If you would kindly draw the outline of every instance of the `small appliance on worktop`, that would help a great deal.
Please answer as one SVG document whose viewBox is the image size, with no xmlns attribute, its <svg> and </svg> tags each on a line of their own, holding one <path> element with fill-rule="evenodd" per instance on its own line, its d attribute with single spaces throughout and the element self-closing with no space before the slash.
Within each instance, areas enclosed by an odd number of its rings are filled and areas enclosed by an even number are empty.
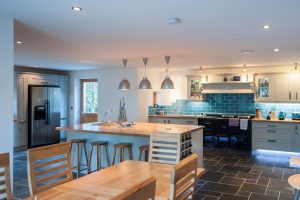
<svg viewBox="0 0 300 200">
<path fill-rule="evenodd" d="M 292 120 L 300 120 L 300 112 L 293 112 L 292 115 Z"/>
</svg>

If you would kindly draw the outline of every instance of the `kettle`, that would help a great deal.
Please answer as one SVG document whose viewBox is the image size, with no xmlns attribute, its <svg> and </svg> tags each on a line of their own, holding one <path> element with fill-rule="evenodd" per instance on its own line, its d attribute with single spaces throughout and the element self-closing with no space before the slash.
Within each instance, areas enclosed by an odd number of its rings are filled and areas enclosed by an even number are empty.
<svg viewBox="0 0 300 200">
<path fill-rule="evenodd" d="M 282 112 L 279 112 L 278 116 L 279 120 L 284 120 L 286 116 L 286 113 L 281 111 Z"/>
</svg>

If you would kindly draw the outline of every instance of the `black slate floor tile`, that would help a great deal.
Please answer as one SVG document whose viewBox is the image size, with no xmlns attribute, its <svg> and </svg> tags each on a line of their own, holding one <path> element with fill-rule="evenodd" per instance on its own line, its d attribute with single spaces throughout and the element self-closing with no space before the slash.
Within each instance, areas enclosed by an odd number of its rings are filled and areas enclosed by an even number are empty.
<svg viewBox="0 0 300 200">
<path fill-rule="evenodd" d="M 241 188 L 241 191 L 252 192 L 258 193 L 261 194 L 265 194 L 267 186 L 260 185 L 254 184 L 244 183 Z"/>
<path fill-rule="evenodd" d="M 200 189 L 195 192 L 197 194 L 204 195 L 207 196 L 205 195 L 219 197 L 223 194 L 220 192 L 218 192 L 207 190 Z"/>
<path fill-rule="evenodd" d="M 250 180 L 257 180 L 259 178 L 259 174 L 255 174 L 242 172 L 239 172 L 237 176 L 239 178 L 244 178 Z"/>
<path fill-rule="evenodd" d="M 238 186 L 229 185 L 225 184 L 209 182 L 207 182 L 207 183 L 203 185 L 202 190 L 206 190 L 218 192 L 230 194 L 236 194 L 240 187 Z"/>
<path fill-rule="evenodd" d="M 278 200 L 278 197 L 272 196 L 261 194 L 252 193 L 249 199 L 250 200 Z"/>
<path fill-rule="evenodd" d="M 206 196 L 205 196 L 203 200 L 218 200 L 218 197 Z"/>
<path fill-rule="evenodd" d="M 287 181 L 283 181 L 274 179 L 270 179 L 270 183 L 268 187 L 268 191 L 275 191 L 287 193 L 293 193 L 293 188 L 289 186 L 288 182 Z"/>
<path fill-rule="evenodd" d="M 209 181 L 214 182 L 218 182 L 223 178 L 225 174 L 220 172 L 208 171 L 201 177 L 201 180 Z"/>
<path fill-rule="evenodd" d="M 222 194 L 222 196 L 218 199 L 221 200 L 248 200 L 248 197 L 242 196 L 233 195 L 227 194 Z"/>
<path fill-rule="evenodd" d="M 226 176 L 222 178 L 220 182 L 220 183 L 233 185 L 240 186 L 244 183 L 245 179 L 244 179 L 229 177 Z"/>
<path fill-rule="evenodd" d="M 230 165 L 227 165 L 223 166 L 220 170 L 223 172 L 233 173 L 244 172 L 250 172 L 251 170 L 252 169 L 248 167 L 236 166 Z"/>
</svg>

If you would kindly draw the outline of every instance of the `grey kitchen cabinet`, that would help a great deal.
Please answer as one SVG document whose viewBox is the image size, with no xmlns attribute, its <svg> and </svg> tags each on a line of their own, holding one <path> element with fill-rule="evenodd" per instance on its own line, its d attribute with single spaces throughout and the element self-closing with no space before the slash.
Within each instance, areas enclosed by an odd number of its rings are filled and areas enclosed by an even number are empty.
<svg viewBox="0 0 300 200">
<path fill-rule="evenodd" d="M 159 117 L 161 116 L 157 116 L 153 117 L 149 117 L 149 120 L 147 120 L 151 123 L 160 123 L 171 124 L 175 124 L 192 125 L 198 125 L 198 119 L 196 118 L 190 117 L 192 118 L 186 117 L 179 117 L 181 116 L 175 117 L 169 117 L 165 116 Z"/>
<path fill-rule="evenodd" d="M 252 124 L 252 149 L 254 150 L 258 149 L 271 150 L 283 151 L 292 152 L 300 152 L 300 124 L 296 123 L 278 122 L 260 122 L 254 121 Z"/>
<path fill-rule="evenodd" d="M 298 74 L 260 74 L 255 76 L 255 90 L 256 88 L 255 97 L 255 101 L 274 102 L 300 102 L 300 75 Z"/>
<path fill-rule="evenodd" d="M 297 124 L 295 125 L 294 126 L 294 131 L 292 132 L 293 134 L 293 151 L 296 152 L 300 153 L 300 123 L 299 125 Z"/>
</svg>

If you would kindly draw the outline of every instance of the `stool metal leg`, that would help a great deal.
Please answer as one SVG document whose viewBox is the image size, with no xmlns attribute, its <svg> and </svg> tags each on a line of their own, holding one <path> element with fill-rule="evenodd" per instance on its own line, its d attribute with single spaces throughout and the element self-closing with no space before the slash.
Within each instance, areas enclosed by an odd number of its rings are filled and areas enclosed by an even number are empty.
<svg viewBox="0 0 300 200">
<path fill-rule="evenodd" d="M 296 192 L 294 200 L 299 200 L 299 190 L 296 190 Z"/>
</svg>

